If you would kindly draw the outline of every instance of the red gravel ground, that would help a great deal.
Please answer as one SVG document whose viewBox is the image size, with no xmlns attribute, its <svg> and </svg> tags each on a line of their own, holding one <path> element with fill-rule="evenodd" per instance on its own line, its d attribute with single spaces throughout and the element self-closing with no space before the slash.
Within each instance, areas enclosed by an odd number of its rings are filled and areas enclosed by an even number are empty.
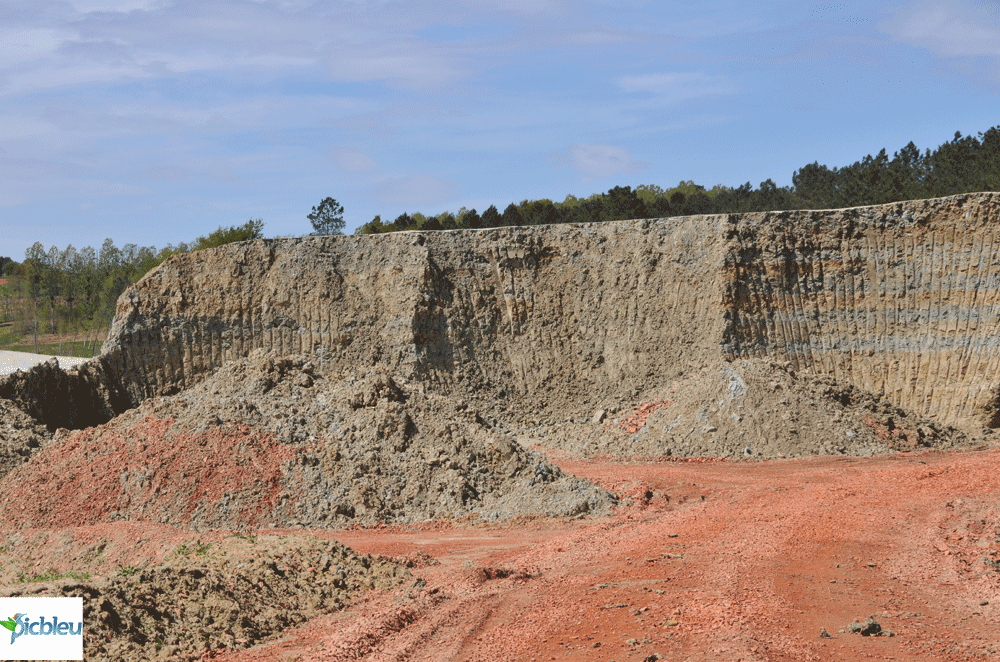
<svg viewBox="0 0 1000 662">
<path fill-rule="evenodd" d="M 278 640 L 241 653 L 218 651 L 208 659 L 230 662 L 361 660 L 381 661 L 592 660 L 712 660 L 777 661 L 824 660 L 1000 660 L 1000 504 L 1000 449 L 982 451 L 907 453 L 875 458 L 827 457 L 759 462 L 578 460 L 552 453 L 550 458 L 568 472 L 594 480 L 624 498 L 618 513 L 606 519 L 527 519 L 501 525 L 430 522 L 415 526 L 323 531 L 260 531 L 333 538 L 361 552 L 409 558 L 418 581 L 394 592 L 367 592 L 345 611 L 313 619 Z M 64 573 L 99 553 L 91 572 L 113 574 L 120 565 L 156 562 L 196 534 L 167 524 L 121 522 L 10 531 L 12 548 L 30 575 L 52 568 Z M 839 630 L 873 615 L 893 637 L 864 637 Z M 222 543 L 229 531 L 202 531 L 198 540 Z M 31 513 L 39 493 L 13 503 Z M 89 505 L 78 503 L 79 523 L 88 521 Z"/>
<path fill-rule="evenodd" d="M 313 620 L 276 642 L 243 653 L 218 656 L 227 662 L 276 660 L 653 660 L 658 653 L 666 660 L 986 660 L 1000 657 L 1000 575 L 988 560 L 1000 556 L 999 451 L 908 453 L 869 459 L 830 457 L 750 463 L 573 461 L 552 456 L 565 470 L 594 480 L 635 502 L 605 520 L 529 521 L 488 528 L 441 524 L 324 533 L 359 551 L 434 560 L 412 571 L 427 582 L 393 593 L 370 593 L 346 611 Z M 895 636 L 867 637 L 840 631 L 853 621 L 872 617 Z"/>
</svg>

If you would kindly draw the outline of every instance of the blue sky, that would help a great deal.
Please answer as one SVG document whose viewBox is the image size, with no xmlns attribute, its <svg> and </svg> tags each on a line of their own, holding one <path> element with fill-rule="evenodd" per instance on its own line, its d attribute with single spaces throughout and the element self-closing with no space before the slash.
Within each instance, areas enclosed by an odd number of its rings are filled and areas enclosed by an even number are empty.
<svg viewBox="0 0 1000 662">
<path fill-rule="evenodd" d="M 772 180 L 787 186 L 795 169 L 813 161 L 840 167 L 885 147 L 890 154 L 912 140 L 922 149 L 1000 124 L 1000 2 L 648 2 L 640 0 L 344 1 L 252 0 L 0 0 L 0 253 L 20 260 L 31 243 L 99 247 L 103 240 L 159 246 L 193 239 L 218 227 L 262 217 L 266 236 L 307 234 L 309 209 L 328 195 L 343 203 L 349 233 L 378 214 L 388 222 L 404 211 L 433 213 L 541 198 L 583 197 L 619 185 L 658 184 L 666 188 L 688 179 L 709 187 Z"/>
</svg>

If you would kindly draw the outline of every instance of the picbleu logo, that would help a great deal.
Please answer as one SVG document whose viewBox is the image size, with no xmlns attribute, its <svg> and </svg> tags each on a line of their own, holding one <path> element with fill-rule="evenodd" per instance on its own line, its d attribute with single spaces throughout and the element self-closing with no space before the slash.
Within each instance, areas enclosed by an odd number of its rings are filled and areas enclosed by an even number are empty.
<svg viewBox="0 0 1000 662">
<path fill-rule="evenodd" d="M 21 660 L 83 659 L 83 599 L 78 597 L 0 597 L 0 624 L 4 629 L 0 629 L 0 660 L 16 659 Z M 5 637 L 9 630 L 10 638 Z"/>
<path fill-rule="evenodd" d="M 33 621 L 26 614 L 18 613 L 12 617 L 0 622 L 1 625 L 11 631 L 10 643 L 13 645 L 16 639 L 26 634 L 42 636 L 55 635 L 82 635 L 82 621 L 75 624 L 64 621 L 60 622 L 58 616 L 52 616 L 47 620 L 45 616 L 41 616 L 38 621 Z"/>
</svg>

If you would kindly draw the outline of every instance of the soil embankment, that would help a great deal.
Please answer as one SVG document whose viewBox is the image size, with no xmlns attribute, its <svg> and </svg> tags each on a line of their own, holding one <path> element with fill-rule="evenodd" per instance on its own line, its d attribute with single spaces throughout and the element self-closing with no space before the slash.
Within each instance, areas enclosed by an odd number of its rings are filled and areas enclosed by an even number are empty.
<svg viewBox="0 0 1000 662">
<path fill-rule="evenodd" d="M 441 393 L 503 402 L 524 411 L 579 415 L 638 399 L 690 375 L 718 369 L 734 358 L 766 359 L 857 387 L 921 416 L 975 430 L 993 422 L 1000 341 L 1000 194 L 984 193 L 842 210 L 758 213 L 562 226 L 255 241 L 176 256 L 123 295 L 103 355 L 132 402 L 187 388 L 226 363 L 261 348 L 284 354 L 316 355 L 324 370 L 378 365 Z"/>
</svg>

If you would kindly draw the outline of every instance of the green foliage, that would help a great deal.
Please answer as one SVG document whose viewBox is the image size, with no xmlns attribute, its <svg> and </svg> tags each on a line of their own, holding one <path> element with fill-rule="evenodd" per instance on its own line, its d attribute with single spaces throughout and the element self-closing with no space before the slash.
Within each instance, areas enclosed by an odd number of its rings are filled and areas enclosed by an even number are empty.
<svg viewBox="0 0 1000 662">
<path fill-rule="evenodd" d="M 423 221 L 418 223 L 418 229 L 424 231 L 432 231 L 444 229 L 442 224 L 438 217 L 424 217 Z"/>
<path fill-rule="evenodd" d="M 1000 127 L 994 127 L 976 137 L 956 133 L 953 139 L 934 150 L 921 152 L 912 141 L 890 156 L 885 148 L 842 168 L 830 167 L 814 162 L 796 170 L 792 176 L 792 186 L 779 187 L 770 177 L 755 188 L 749 181 L 735 188 L 718 184 L 709 189 L 690 180 L 683 180 L 671 189 L 648 183 L 634 188 L 617 185 L 605 193 L 597 193 L 583 199 L 569 193 L 560 204 L 547 199 L 525 200 L 517 205 L 511 203 L 500 215 L 492 204 L 480 217 L 474 210 L 459 209 L 456 215 L 446 211 L 428 219 L 417 213 L 412 218 L 405 214 L 379 231 L 410 229 L 422 230 L 598 222 L 616 220 L 703 214 L 848 207 L 941 196 L 967 192 L 1000 190 Z M 366 225 L 360 231 L 368 234 L 373 229 Z"/>
<path fill-rule="evenodd" d="M 197 556 L 205 556 L 212 546 L 210 543 L 202 543 L 199 538 L 197 541 L 191 544 L 184 543 L 177 547 L 174 553 L 178 556 L 187 556 L 194 553 Z"/>
<path fill-rule="evenodd" d="M 460 216 L 458 221 L 460 226 L 465 228 L 476 229 L 483 227 L 481 217 L 474 208 L 472 210 L 468 211 Z"/>
<path fill-rule="evenodd" d="M 13 332 L 0 347 L 15 350 L 88 357 L 98 353 L 101 331 L 110 325 L 118 298 L 124 290 L 172 255 L 262 237 L 263 220 L 257 219 L 244 224 L 218 228 L 215 232 L 199 238 L 192 244 L 169 245 L 161 250 L 129 243 L 119 249 L 110 238 L 105 240 L 98 252 L 89 246 L 79 250 L 70 245 L 61 251 L 54 246 L 47 250 L 38 241 L 26 251 L 25 259 L 11 276 L 11 282 L 0 288 L 0 317 L 15 322 Z M 38 336 L 45 333 L 72 335 L 75 339 L 56 343 L 41 343 Z"/>
<path fill-rule="evenodd" d="M 263 237 L 263 219 L 252 219 L 243 225 L 226 227 L 220 226 L 217 230 L 206 236 L 198 237 L 191 248 L 191 252 L 242 241 L 259 239 Z"/>
<path fill-rule="evenodd" d="M 481 216 L 482 226 L 488 228 L 499 227 L 502 223 L 502 217 L 495 205 L 492 205 L 486 209 Z"/>
<path fill-rule="evenodd" d="M 505 226 L 520 226 L 525 224 L 524 218 L 521 214 L 520 209 L 512 203 L 504 210 L 502 217 L 502 224 Z"/>
<path fill-rule="evenodd" d="M 334 199 L 328 196 L 317 206 L 313 207 L 311 213 L 307 215 L 314 229 L 311 235 L 335 235 L 342 234 L 346 223 L 343 218 L 344 208 Z"/>
<path fill-rule="evenodd" d="M 541 225 L 554 224 L 559 222 L 559 211 L 550 199 L 542 199 L 532 201 L 524 200 L 518 207 L 520 214 L 524 220 L 524 224 L 529 225 Z"/>
<path fill-rule="evenodd" d="M 135 574 L 139 571 L 138 567 L 134 565 L 125 565 L 119 564 L 118 569 L 118 576 L 126 577 L 131 576 Z"/>
<path fill-rule="evenodd" d="M 415 224 L 412 218 L 405 212 L 393 220 L 393 226 L 395 230 L 403 231 L 408 229 Z"/>
<path fill-rule="evenodd" d="M 19 275 L 23 268 L 22 264 L 11 259 L 11 260 L 5 263 L 0 276 L 5 277 L 10 277 Z"/>
<path fill-rule="evenodd" d="M 80 581 L 90 579 L 91 575 L 88 573 L 77 573 L 73 572 L 59 573 L 52 568 L 44 573 L 28 576 L 23 570 L 16 573 L 17 583 L 25 583 L 42 582 L 68 578 Z"/>
<path fill-rule="evenodd" d="M 628 186 L 624 187 L 615 186 L 602 198 L 610 220 L 640 219 L 649 217 L 649 212 L 644 201 Z"/>
<path fill-rule="evenodd" d="M 378 234 L 389 231 L 389 228 L 383 225 L 381 219 L 380 215 L 376 215 L 373 220 L 365 224 L 358 229 L 358 234 L 364 235 L 367 234 Z"/>
</svg>

